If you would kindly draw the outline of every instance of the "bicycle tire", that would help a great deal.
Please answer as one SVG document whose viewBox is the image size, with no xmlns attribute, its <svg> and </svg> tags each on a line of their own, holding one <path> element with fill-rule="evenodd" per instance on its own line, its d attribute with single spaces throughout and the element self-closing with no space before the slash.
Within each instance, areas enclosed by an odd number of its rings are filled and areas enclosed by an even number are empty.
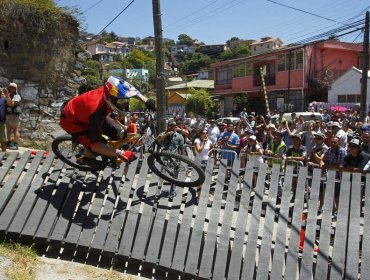
<svg viewBox="0 0 370 280">
<path fill-rule="evenodd" d="M 99 171 L 104 169 L 108 166 L 106 161 L 97 161 L 96 163 L 87 165 L 85 164 L 79 164 L 76 158 L 73 154 L 74 152 L 72 148 L 73 143 L 74 144 L 79 144 L 73 139 L 72 135 L 66 134 L 67 135 L 62 135 L 55 138 L 52 142 L 52 149 L 55 155 L 61 160 L 65 163 L 82 171 Z M 60 149 L 64 144 L 67 148 L 70 145 L 71 149 L 67 151 L 65 148 L 64 152 Z M 68 146 L 68 142 L 70 142 L 70 143 Z"/>
<path fill-rule="evenodd" d="M 164 180 L 174 184 L 180 187 L 193 187 L 200 186 L 205 180 L 205 174 L 203 170 L 199 164 L 185 156 L 174 153 L 167 151 L 160 151 L 149 155 L 147 160 L 149 168 L 153 171 L 156 175 Z M 197 173 L 194 181 L 189 181 L 179 180 L 171 176 L 167 175 L 155 165 L 158 163 L 160 167 L 162 164 L 156 159 L 163 157 L 171 158 L 181 162 L 192 168 L 193 172 L 195 171 Z"/>
</svg>

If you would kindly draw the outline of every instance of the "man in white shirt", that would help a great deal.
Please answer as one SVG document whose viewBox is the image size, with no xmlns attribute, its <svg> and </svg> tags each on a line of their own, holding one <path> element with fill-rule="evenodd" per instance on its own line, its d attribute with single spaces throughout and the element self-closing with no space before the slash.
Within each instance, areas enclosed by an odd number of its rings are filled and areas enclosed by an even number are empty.
<svg viewBox="0 0 370 280">
<path fill-rule="evenodd" d="M 332 131 L 333 135 L 339 139 L 340 145 L 342 148 L 346 148 L 347 144 L 347 133 L 342 129 L 340 124 L 338 123 L 340 122 L 334 122 L 330 123 L 330 126 L 329 126 Z"/>
<path fill-rule="evenodd" d="M 210 139 L 213 145 L 215 145 L 218 137 L 220 135 L 220 131 L 217 125 L 216 126 L 216 121 L 213 119 L 210 120 L 210 125 L 207 129 L 207 133 L 208 139 Z"/>
</svg>

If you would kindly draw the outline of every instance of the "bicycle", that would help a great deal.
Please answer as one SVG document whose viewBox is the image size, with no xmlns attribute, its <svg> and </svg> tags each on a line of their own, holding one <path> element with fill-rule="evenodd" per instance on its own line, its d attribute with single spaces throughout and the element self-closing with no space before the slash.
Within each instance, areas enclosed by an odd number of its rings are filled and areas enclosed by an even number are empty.
<svg viewBox="0 0 370 280">
<path fill-rule="evenodd" d="M 150 170 L 159 177 L 180 187 L 193 187 L 201 185 L 205 179 L 205 173 L 199 164 L 185 156 L 161 149 L 161 145 L 156 140 L 155 126 L 153 125 L 147 127 L 142 135 L 138 134 L 130 135 L 118 141 L 113 141 L 108 139 L 107 144 L 119 149 L 124 148 L 126 150 L 137 152 L 144 149 L 148 152 L 147 162 Z M 107 167 L 118 168 L 124 161 L 120 158 L 115 158 L 100 155 L 96 155 L 95 160 L 88 164 L 83 161 L 85 148 L 78 142 L 77 138 L 68 133 L 55 138 L 52 143 L 52 149 L 56 156 L 65 163 L 82 171 L 100 171 Z M 187 176 L 187 170 L 191 170 L 193 176 Z M 149 114 L 154 121 L 153 114 Z"/>
</svg>

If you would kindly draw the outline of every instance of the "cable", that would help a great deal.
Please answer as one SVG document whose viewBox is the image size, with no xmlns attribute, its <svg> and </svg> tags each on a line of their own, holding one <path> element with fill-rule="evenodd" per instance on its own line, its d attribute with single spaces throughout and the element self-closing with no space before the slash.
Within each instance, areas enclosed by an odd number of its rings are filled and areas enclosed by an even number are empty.
<svg viewBox="0 0 370 280">
<path fill-rule="evenodd" d="M 87 10 L 85 10 L 81 13 L 86 13 L 87 12 L 103 1 L 104 0 L 100 0 L 94 4 L 86 9 Z"/>
<path fill-rule="evenodd" d="M 346 25 L 345 23 L 341 22 L 325 17 L 312 13 L 307 11 L 290 6 L 282 3 L 271 0 L 266 0 L 266 1 L 282 6 L 295 10 L 308 14 L 330 21 L 341 24 Z"/>
<path fill-rule="evenodd" d="M 212 2 L 204 6 L 203 6 L 192 12 L 191 12 L 185 16 L 170 24 L 164 27 L 165 28 L 172 27 L 170 26 L 177 25 L 177 23 L 182 21 L 186 19 L 189 19 L 190 16 L 192 16 L 197 13 L 210 6 L 219 1 L 220 0 L 216 0 Z"/>
<path fill-rule="evenodd" d="M 125 10 L 131 6 L 131 4 L 132 4 L 137 0 L 132 0 L 128 5 L 124 7 L 125 8 L 107 24 L 98 34 L 99 35 L 100 35 L 104 32 L 106 28 L 114 22 Z"/>
<path fill-rule="evenodd" d="M 237 2 L 237 0 L 234 0 L 229 3 L 225 5 L 219 7 L 196 18 L 194 19 L 190 22 L 180 26 L 180 27 L 174 29 L 174 30 L 165 33 L 168 34 L 172 34 L 176 32 L 178 30 L 191 26 L 195 24 L 203 21 L 207 19 L 208 18 L 225 11 L 241 3 L 247 1 L 245 0 L 241 0 Z M 197 20 L 199 21 L 194 21 Z"/>
</svg>

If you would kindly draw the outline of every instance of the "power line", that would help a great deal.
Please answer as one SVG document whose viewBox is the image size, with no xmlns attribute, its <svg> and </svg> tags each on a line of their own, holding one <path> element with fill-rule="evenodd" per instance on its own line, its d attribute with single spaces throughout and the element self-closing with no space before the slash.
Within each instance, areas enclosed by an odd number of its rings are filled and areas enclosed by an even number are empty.
<svg viewBox="0 0 370 280">
<path fill-rule="evenodd" d="M 87 12 L 96 6 L 104 0 L 100 0 L 96 2 L 96 3 L 89 7 L 85 10 L 82 12 L 85 13 Z"/>
<path fill-rule="evenodd" d="M 129 4 L 125 6 L 123 10 L 119 13 L 99 32 L 98 35 L 102 34 L 108 26 L 112 24 L 125 10 L 131 6 L 131 4 L 132 4 L 137 0 L 132 0 Z"/>
<path fill-rule="evenodd" d="M 165 33 L 168 34 L 172 34 L 178 30 L 182 29 L 183 28 L 189 27 L 193 25 L 203 21 L 215 15 L 223 12 L 229 9 L 246 1 L 247 0 L 243 0 L 239 1 L 235 0 L 230 2 L 229 3 L 219 7 L 194 19 L 190 22 L 185 24 L 185 25 L 180 26 L 180 27 L 168 32 Z"/>
<path fill-rule="evenodd" d="M 176 25 L 180 22 L 181 22 L 186 19 L 189 19 L 190 16 L 192 16 L 197 13 L 202 11 L 208 7 L 219 1 L 220 0 L 216 0 L 206 4 L 206 5 L 199 8 L 196 9 L 198 10 L 193 11 L 182 17 L 176 21 L 164 27 L 165 28 L 172 27 L 170 26 Z"/>
<path fill-rule="evenodd" d="M 321 16 L 317 14 L 312 13 L 301 9 L 290 6 L 282 3 L 271 0 L 266 0 L 266 1 L 282 6 L 298 11 L 318 17 L 332 22 L 338 23 L 343 25 L 347 25 L 345 23 L 334 20 L 323 16 Z"/>
</svg>

